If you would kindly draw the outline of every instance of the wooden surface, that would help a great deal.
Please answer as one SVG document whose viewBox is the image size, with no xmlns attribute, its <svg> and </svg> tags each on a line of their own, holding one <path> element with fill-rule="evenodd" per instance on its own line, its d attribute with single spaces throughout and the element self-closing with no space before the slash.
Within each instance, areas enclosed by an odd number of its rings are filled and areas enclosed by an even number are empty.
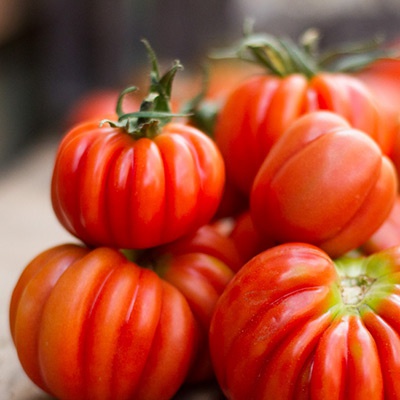
<svg viewBox="0 0 400 400">
<path fill-rule="evenodd" d="M 26 264 L 38 254 L 52 246 L 76 240 L 60 226 L 53 213 L 50 200 L 50 180 L 57 143 L 46 141 L 38 144 L 17 160 L 5 170 L 0 171 L 0 242 L 1 257 L 0 270 L 0 399 L 11 400 L 47 400 L 52 398 L 36 387 L 26 376 L 20 365 L 9 333 L 8 314 L 9 303 L 14 286 Z M 182 389 L 175 400 L 218 400 L 222 398 L 216 385 L 209 385 L 204 387 Z"/>
</svg>

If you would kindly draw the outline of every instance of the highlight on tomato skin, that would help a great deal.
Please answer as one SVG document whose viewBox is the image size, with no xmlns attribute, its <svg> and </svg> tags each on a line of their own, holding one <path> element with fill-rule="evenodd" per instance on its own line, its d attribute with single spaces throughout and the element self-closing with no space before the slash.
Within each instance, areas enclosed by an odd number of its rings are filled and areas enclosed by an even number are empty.
<svg viewBox="0 0 400 400">
<path fill-rule="evenodd" d="M 268 249 L 252 259 L 236 274 L 218 301 L 213 317 L 210 330 L 210 350 L 218 381 L 227 399 L 238 400 L 246 398 L 288 400 L 296 398 L 306 399 L 341 398 L 345 393 L 353 398 L 395 399 L 400 397 L 400 363 L 397 356 L 400 350 L 398 314 L 397 287 L 399 283 L 400 259 L 400 246 L 367 256 L 346 256 L 333 260 L 319 248 L 305 243 L 287 243 Z"/>
<path fill-rule="evenodd" d="M 109 248 L 97 248 L 92 250 L 79 245 L 68 244 L 57 246 L 41 253 L 26 267 L 14 289 L 10 306 L 10 327 L 14 343 L 22 366 L 31 380 L 46 392 L 61 400 L 94 398 L 109 399 L 171 399 L 182 385 L 191 366 L 198 344 L 198 328 L 188 304 L 181 292 L 149 270 L 142 268 L 126 259 L 119 251 Z"/>
<path fill-rule="evenodd" d="M 292 241 L 307 242 L 320 247 L 335 258 L 362 245 L 379 227 L 388 216 L 394 204 L 398 188 L 395 168 L 387 156 L 383 155 L 378 145 L 366 133 L 354 129 L 339 115 L 325 111 L 317 111 L 305 115 L 294 122 L 275 145 L 264 161 L 253 183 L 250 201 L 250 211 L 256 229 L 277 243 Z"/>
</svg>

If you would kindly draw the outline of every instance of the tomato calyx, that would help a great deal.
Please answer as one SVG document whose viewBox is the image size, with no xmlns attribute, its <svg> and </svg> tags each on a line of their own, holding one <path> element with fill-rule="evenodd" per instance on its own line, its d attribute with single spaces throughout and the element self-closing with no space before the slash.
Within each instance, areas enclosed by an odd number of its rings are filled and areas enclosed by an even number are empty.
<svg viewBox="0 0 400 400">
<path fill-rule="evenodd" d="M 304 47 L 304 51 L 289 38 L 281 38 L 265 33 L 253 33 L 253 20 L 246 20 L 243 29 L 243 38 L 237 43 L 230 48 L 220 51 L 215 52 L 210 56 L 213 58 L 238 58 L 245 61 L 258 64 L 266 68 L 269 73 L 280 77 L 284 77 L 294 73 L 299 72 L 310 78 L 316 74 L 318 68 L 310 54 L 306 49 L 310 50 L 312 48 L 311 44 Z"/>
<path fill-rule="evenodd" d="M 320 52 L 320 33 L 316 28 L 311 28 L 305 31 L 296 42 L 287 37 L 279 37 L 264 33 L 253 33 L 253 21 L 246 19 L 243 30 L 243 38 L 232 47 L 214 52 L 210 56 L 217 59 L 230 58 L 240 59 L 249 62 L 258 64 L 266 68 L 268 73 L 282 78 L 298 72 L 310 79 L 320 71 L 341 72 L 354 72 L 364 68 L 375 61 L 382 58 L 395 58 L 399 56 L 391 50 L 382 46 L 383 38 L 378 36 L 364 42 L 356 43 L 347 43 L 334 49 L 324 52 Z"/>
<path fill-rule="evenodd" d="M 150 85 L 148 94 L 142 101 L 139 111 L 131 112 L 125 112 L 123 109 L 123 101 L 125 96 L 137 90 L 137 86 L 132 86 L 125 88 L 120 94 L 116 106 L 116 113 L 118 117 L 118 121 L 114 121 L 106 119 L 100 122 L 100 126 L 107 123 L 112 127 L 121 128 L 138 139 L 143 137 L 154 138 L 160 131 L 162 127 L 174 117 L 183 117 L 189 115 L 181 113 L 172 113 L 171 108 L 170 101 L 172 89 L 172 84 L 177 71 L 183 68 L 182 64 L 176 59 L 172 66 L 164 75 L 160 75 L 157 58 L 148 41 L 143 40 L 147 50 L 150 60 L 152 66 L 150 74 Z"/>
<path fill-rule="evenodd" d="M 369 257 L 356 257 L 344 256 L 334 261 L 338 271 L 340 279 L 339 287 L 343 305 L 347 311 L 358 313 L 360 308 L 364 306 L 368 301 L 368 295 L 372 293 L 374 289 L 378 286 L 377 281 L 377 277 L 374 272 L 378 269 L 378 266 L 373 258 Z"/>
<path fill-rule="evenodd" d="M 343 301 L 346 305 L 353 305 L 355 306 L 361 303 L 367 293 L 375 280 L 368 276 L 363 275 L 356 277 L 345 277 L 341 279 L 341 293 Z"/>
</svg>

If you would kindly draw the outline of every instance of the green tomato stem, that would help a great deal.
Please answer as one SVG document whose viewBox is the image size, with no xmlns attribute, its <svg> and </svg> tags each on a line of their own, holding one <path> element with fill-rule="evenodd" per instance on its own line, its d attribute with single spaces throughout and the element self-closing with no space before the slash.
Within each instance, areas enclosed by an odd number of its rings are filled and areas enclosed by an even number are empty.
<svg viewBox="0 0 400 400">
<path fill-rule="evenodd" d="M 145 45 L 151 62 L 150 85 L 149 92 L 142 102 L 139 111 L 126 113 L 123 109 L 123 101 L 125 96 L 137 90 L 137 86 L 132 86 L 125 88 L 120 94 L 116 106 L 116 112 L 118 117 L 118 121 L 114 121 L 106 119 L 100 122 L 100 127 L 107 123 L 112 127 L 124 129 L 127 133 L 132 135 L 137 139 L 145 137 L 150 138 L 154 138 L 160 131 L 162 126 L 169 122 L 173 117 L 180 117 L 187 116 L 187 114 L 177 113 L 172 113 L 170 103 L 172 84 L 177 71 L 183 68 L 177 59 L 173 65 L 164 75 L 160 76 L 157 59 L 155 54 L 147 40 L 142 40 Z"/>
</svg>

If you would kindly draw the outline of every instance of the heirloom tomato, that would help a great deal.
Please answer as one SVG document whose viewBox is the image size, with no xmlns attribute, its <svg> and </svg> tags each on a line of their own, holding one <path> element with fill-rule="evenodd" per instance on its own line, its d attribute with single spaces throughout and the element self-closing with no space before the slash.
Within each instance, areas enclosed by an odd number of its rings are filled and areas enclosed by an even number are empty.
<svg viewBox="0 0 400 400">
<path fill-rule="evenodd" d="M 368 254 L 372 254 L 391 247 L 400 245 L 400 197 L 397 196 L 393 207 L 389 215 L 385 220 L 381 226 L 372 235 L 366 242 L 362 244 L 360 248 L 364 253 Z"/>
<path fill-rule="evenodd" d="M 191 232 L 210 221 L 216 211 L 221 199 L 225 176 L 223 159 L 215 143 L 203 132 L 183 122 L 170 122 L 169 99 L 173 77 L 180 64 L 176 63 L 161 79 L 153 70 L 150 94 L 143 102 L 139 112 L 124 114 L 121 106 L 123 97 L 135 88 L 128 88 L 122 92 L 117 106 L 118 122 L 108 121 L 110 127 L 91 122 L 79 125 L 67 133 L 60 143 L 56 156 L 52 179 L 51 195 L 54 211 L 61 224 L 74 235 L 89 245 L 96 246 L 102 245 L 120 248 L 148 248 L 172 241 L 183 235 Z"/>
<path fill-rule="evenodd" d="M 160 278 L 152 271 L 127 260 L 118 250 L 102 247 L 92 250 L 76 244 L 67 244 L 55 247 L 43 252 L 30 262 L 23 272 L 13 291 L 10 307 L 10 325 L 12 337 L 23 369 L 35 384 L 59 400 L 114 399 L 170 399 L 182 385 L 192 364 L 198 343 L 198 329 L 189 305 L 182 294 L 174 287 Z"/>
<path fill-rule="evenodd" d="M 388 58 L 384 58 L 376 61 L 356 74 L 357 78 L 364 82 L 374 94 L 382 106 L 382 110 L 383 116 L 388 127 L 393 133 L 393 145 L 389 155 L 394 163 L 398 172 L 400 171 L 400 59 Z M 397 54 L 399 47 L 397 43 Z"/>
<path fill-rule="evenodd" d="M 89 245 L 104 245 L 122 248 L 146 248 L 168 242 L 194 230 L 210 221 L 217 209 L 222 193 L 224 181 L 224 165 L 219 152 L 212 140 L 197 129 L 181 123 L 170 123 L 164 126 L 159 134 L 153 138 L 142 137 L 137 139 L 120 128 L 108 127 L 99 127 L 97 123 L 92 122 L 80 125 L 69 132 L 63 139 L 57 152 L 52 179 L 52 202 L 55 213 L 62 225 L 74 235 Z"/>
<path fill-rule="evenodd" d="M 210 331 L 210 351 L 219 383 L 228 400 L 265 400 L 378 399 L 400 399 L 400 394 L 400 304 L 399 296 L 400 272 L 400 247 L 396 247 L 362 258 L 342 258 L 334 261 L 318 247 L 302 243 L 286 243 L 262 252 L 244 265 L 228 285 L 218 302 L 212 319 Z"/>
<path fill-rule="evenodd" d="M 208 335 L 211 319 L 216 303 L 226 286 L 234 275 L 234 271 L 238 270 L 242 265 L 237 251 L 231 239 L 221 234 L 211 226 L 204 226 L 194 233 L 157 249 L 147 251 L 148 260 L 151 267 L 160 277 L 174 286 L 184 295 L 198 324 L 199 330 L 199 346 L 192 367 L 188 374 L 186 381 L 191 383 L 211 380 L 214 376 L 209 352 Z"/>
<path fill-rule="evenodd" d="M 316 61 L 294 43 L 265 35 L 251 35 L 245 38 L 238 51 L 239 57 L 246 51 L 250 54 L 245 56 L 267 67 L 267 73 L 254 75 L 245 80 L 230 93 L 218 114 L 214 132 L 216 141 L 225 160 L 227 177 L 242 191 L 248 195 L 255 175 L 273 145 L 287 128 L 298 118 L 306 113 L 318 110 L 328 110 L 341 115 L 354 127 L 368 133 L 379 145 L 384 153 L 389 152 L 393 143 L 392 133 L 388 131 L 379 111 L 379 105 L 372 93 L 359 78 L 343 72 L 331 72 L 320 69 Z"/>
<path fill-rule="evenodd" d="M 240 256 L 244 263 L 250 260 L 254 256 L 267 249 L 277 244 L 268 237 L 260 233 L 255 227 L 249 210 L 247 210 L 234 218 L 232 230 L 229 234 L 229 237 L 233 242 Z"/>
<path fill-rule="evenodd" d="M 318 111 L 304 115 L 293 123 L 274 146 L 265 159 L 256 176 L 251 192 L 250 212 L 256 228 L 275 242 L 297 241 L 315 244 L 325 250 L 331 257 L 337 257 L 363 244 L 379 227 L 390 213 L 397 194 L 397 177 L 395 169 L 389 158 L 383 154 L 378 145 L 367 134 L 351 127 L 345 119 L 338 115 L 327 111 Z"/>
</svg>

